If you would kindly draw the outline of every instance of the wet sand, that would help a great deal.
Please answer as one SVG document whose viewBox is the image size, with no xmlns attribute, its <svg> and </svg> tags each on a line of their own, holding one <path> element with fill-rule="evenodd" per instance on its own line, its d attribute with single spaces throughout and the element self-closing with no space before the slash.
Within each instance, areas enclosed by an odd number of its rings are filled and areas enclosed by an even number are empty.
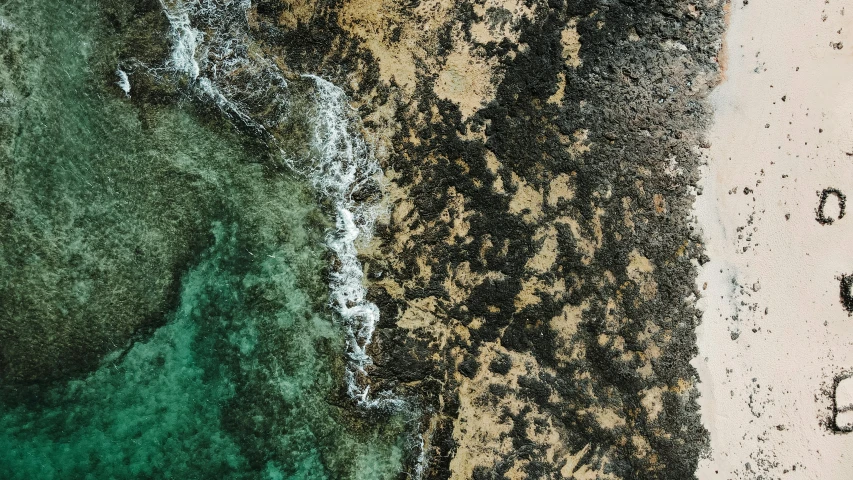
<svg viewBox="0 0 853 480">
<path fill-rule="evenodd" d="M 840 299 L 840 275 L 853 273 L 848 240 L 853 237 L 853 219 L 849 215 L 830 224 L 816 221 L 820 191 L 833 187 L 848 195 L 853 191 L 853 61 L 853 11 L 844 12 L 844 2 L 737 2 L 732 4 L 726 43 L 728 62 L 725 81 L 712 94 L 716 122 L 708 135 L 710 143 L 696 213 L 710 259 L 700 270 L 698 285 L 704 296 L 698 305 L 706 312 L 698 332 L 699 356 L 692 362 L 699 372 L 703 422 L 711 434 L 711 455 L 700 463 L 698 478 L 851 478 L 853 435 L 832 432 L 832 388 L 835 377 L 853 368 L 853 322 Z M 823 214 L 830 220 L 838 217 L 838 198 L 830 194 Z"/>
</svg>

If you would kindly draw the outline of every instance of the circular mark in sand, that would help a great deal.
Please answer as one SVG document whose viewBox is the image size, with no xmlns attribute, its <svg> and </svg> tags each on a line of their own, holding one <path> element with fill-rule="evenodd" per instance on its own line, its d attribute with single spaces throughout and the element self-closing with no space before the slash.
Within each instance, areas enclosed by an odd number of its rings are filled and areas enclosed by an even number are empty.
<svg viewBox="0 0 853 480">
<path fill-rule="evenodd" d="M 831 225 L 836 219 L 831 217 L 827 217 L 824 213 L 825 206 L 829 195 L 834 195 L 838 199 L 839 211 L 837 219 L 843 218 L 845 214 L 846 196 L 839 190 L 835 188 L 825 188 L 820 194 L 820 201 L 817 210 L 817 215 L 816 220 L 823 225 Z"/>
</svg>

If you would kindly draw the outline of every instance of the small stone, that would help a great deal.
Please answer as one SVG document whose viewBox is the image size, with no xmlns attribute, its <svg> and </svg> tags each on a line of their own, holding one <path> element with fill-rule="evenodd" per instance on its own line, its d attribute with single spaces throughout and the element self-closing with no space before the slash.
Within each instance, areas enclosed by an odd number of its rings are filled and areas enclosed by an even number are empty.
<svg viewBox="0 0 853 480">
<path fill-rule="evenodd" d="M 489 371 L 493 372 L 498 374 L 505 375 L 509 372 L 512 366 L 512 360 L 509 355 L 501 354 L 490 363 L 489 367 Z"/>
<path fill-rule="evenodd" d="M 458 364 L 457 369 L 461 375 L 469 378 L 473 378 L 476 374 L 479 368 L 479 364 L 474 356 L 467 356 L 464 360 Z"/>
</svg>

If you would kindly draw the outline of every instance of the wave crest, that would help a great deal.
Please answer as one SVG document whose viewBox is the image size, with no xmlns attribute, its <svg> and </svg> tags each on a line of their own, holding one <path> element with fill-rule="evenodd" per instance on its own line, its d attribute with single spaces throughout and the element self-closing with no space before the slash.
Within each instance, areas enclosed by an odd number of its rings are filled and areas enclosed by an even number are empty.
<svg viewBox="0 0 853 480">
<path fill-rule="evenodd" d="M 367 299 L 362 266 L 358 259 L 357 242 L 366 242 L 371 237 L 379 209 L 381 169 L 370 148 L 360 136 L 360 120 L 348 104 L 345 92 L 330 82 L 315 75 L 305 74 L 294 78 L 311 85 L 313 101 L 305 105 L 295 101 L 286 75 L 273 63 L 259 54 L 251 52 L 247 16 L 250 1 L 216 0 L 160 0 L 171 27 L 172 51 L 167 67 L 185 76 L 196 94 L 213 102 L 227 115 L 262 134 L 279 149 L 283 161 L 295 171 L 307 177 L 317 192 L 334 206 L 336 228 L 327 234 L 326 243 L 338 260 L 330 276 L 330 303 L 343 321 L 347 338 L 347 357 L 346 382 L 349 395 L 363 406 L 401 408 L 405 402 L 386 393 L 372 399 L 366 381 L 366 368 L 373 362 L 366 351 L 380 316 L 378 307 Z M 290 148 L 286 136 L 292 133 L 294 125 L 306 131 L 308 147 Z"/>
</svg>

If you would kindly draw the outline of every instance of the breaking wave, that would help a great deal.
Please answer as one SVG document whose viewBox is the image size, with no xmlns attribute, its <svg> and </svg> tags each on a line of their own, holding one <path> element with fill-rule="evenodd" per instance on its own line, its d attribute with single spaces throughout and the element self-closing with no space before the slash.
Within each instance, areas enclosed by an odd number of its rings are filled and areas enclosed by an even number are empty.
<svg viewBox="0 0 853 480">
<path fill-rule="evenodd" d="M 250 49 L 247 12 L 252 4 L 246 0 L 160 0 L 171 27 L 172 52 L 167 66 L 190 80 L 194 93 L 216 104 L 224 113 L 261 134 L 279 149 L 282 160 L 295 171 L 306 176 L 319 194 L 333 205 L 335 213 L 335 229 L 327 234 L 326 243 L 338 260 L 330 276 L 330 302 L 343 321 L 347 337 L 347 357 L 346 381 L 349 395 L 365 407 L 402 407 L 405 402 L 386 393 L 372 399 L 368 386 L 362 383 L 371 360 L 366 350 L 371 341 L 379 315 L 379 308 L 367 299 L 363 281 L 363 270 L 357 256 L 356 243 L 369 240 L 379 209 L 375 196 L 381 192 L 380 183 L 381 169 L 370 148 L 359 135 L 359 122 L 342 89 L 315 75 L 298 75 L 290 81 L 313 83 L 312 103 L 295 106 L 288 80 L 280 69 L 266 58 Z M 308 149 L 296 154 L 284 150 L 287 127 L 304 121 L 309 132 Z"/>
</svg>

